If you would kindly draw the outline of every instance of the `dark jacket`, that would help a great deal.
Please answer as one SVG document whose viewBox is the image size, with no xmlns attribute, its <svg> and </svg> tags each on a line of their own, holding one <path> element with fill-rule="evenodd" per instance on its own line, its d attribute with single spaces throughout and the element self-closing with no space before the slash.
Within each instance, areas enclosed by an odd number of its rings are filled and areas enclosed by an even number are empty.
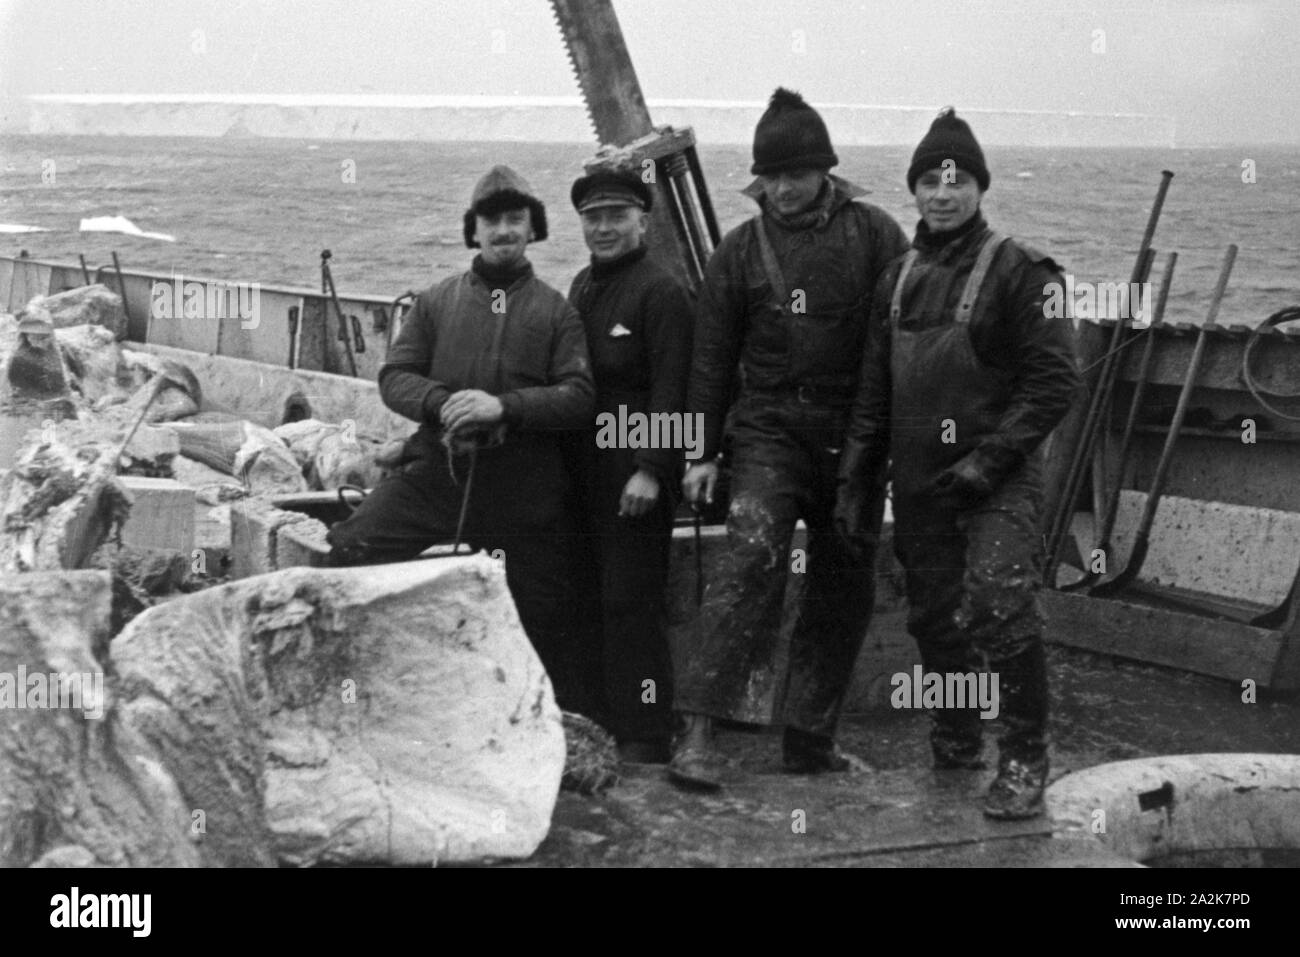
<svg viewBox="0 0 1300 957">
<path fill-rule="evenodd" d="M 766 212 L 729 231 L 707 264 L 686 407 L 705 416 L 705 461 L 717 454 L 738 361 L 744 391 L 783 391 L 807 387 L 849 403 L 855 388 L 866 334 L 865 320 L 878 277 L 887 263 L 906 249 L 906 236 L 890 216 L 874 205 L 852 201 L 864 191 L 836 177 L 830 177 L 834 195 L 827 221 L 804 229 L 787 229 Z M 756 229 L 763 223 L 787 288 L 780 302 L 764 268 Z M 745 192 L 762 203 L 757 183 Z"/>
<path fill-rule="evenodd" d="M 991 401 L 986 404 L 988 428 L 958 436 L 934 464 L 939 468 L 950 466 L 969 455 L 994 487 L 1027 460 L 1062 418 L 1082 387 L 1068 318 L 1048 318 L 1046 287 L 1063 281 L 1058 266 L 1049 256 L 1011 240 L 1003 245 L 992 262 L 968 326 L 971 346 L 981 364 Z M 892 404 L 890 307 L 902 257 L 888 266 L 876 289 L 860 380 L 860 390 L 852 411 L 841 473 L 841 482 L 870 482 L 890 452 L 890 431 L 923 429 L 937 440 L 941 430 L 930 423 L 899 421 Z M 921 331 L 951 324 L 988 226 L 978 212 L 971 226 L 950 241 L 939 245 L 921 222 L 914 245 L 919 255 L 906 281 L 901 300 L 900 330 Z M 934 395 L 939 396 L 952 371 L 935 364 L 920 371 L 934 380 Z"/>
<path fill-rule="evenodd" d="M 677 280 L 648 259 L 644 246 L 610 263 L 593 263 L 578 273 L 572 284 L 568 300 L 578 310 L 585 328 L 596 392 L 595 416 L 608 413 L 618 416 L 622 405 L 628 413 L 664 413 L 680 415 L 684 408 L 694 320 L 694 304 L 689 293 Z M 681 473 L 683 449 L 605 449 L 620 460 L 627 477 L 640 468 L 650 472 L 664 485 L 673 484 Z M 593 416 L 589 431 L 596 430 Z"/>
<path fill-rule="evenodd" d="M 542 432 L 579 428 L 590 420 L 594 392 L 583 329 L 576 312 L 558 292 L 539 280 L 530 269 L 499 294 L 474 270 L 451 277 L 419 294 L 377 377 L 384 404 L 396 412 L 421 424 L 419 437 L 427 444 L 441 435 L 438 417 L 443 402 L 456 390 L 479 389 L 500 397 L 505 410 L 504 421 L 511 431 Z"/>
</svg>

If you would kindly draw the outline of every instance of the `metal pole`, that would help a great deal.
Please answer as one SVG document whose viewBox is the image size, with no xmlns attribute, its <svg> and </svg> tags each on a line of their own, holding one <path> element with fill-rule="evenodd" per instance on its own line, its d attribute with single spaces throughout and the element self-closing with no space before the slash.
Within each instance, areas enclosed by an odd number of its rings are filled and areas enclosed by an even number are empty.
<svg viewBox="0 0 1300 957">
<path fill-rule="evenodd" d="M 1230 244 L 1227 248 L 1206 321 L 1200 328 L 1173 419 L 1170 425 L 1138 528 L 1129 560 L 1124 569 L 1113 579 L 1094 588 L 1090 594 L 1097 597 L 1104 597 L 1124 589 L 1135 579 L 1143 564 L 1149 547 L 1150 534 L 1175 446 L 1183 424 L 1204 352 L 1209 331 L 1214 325 L 1238 251 L 1236 244 Z"/>
</svg>

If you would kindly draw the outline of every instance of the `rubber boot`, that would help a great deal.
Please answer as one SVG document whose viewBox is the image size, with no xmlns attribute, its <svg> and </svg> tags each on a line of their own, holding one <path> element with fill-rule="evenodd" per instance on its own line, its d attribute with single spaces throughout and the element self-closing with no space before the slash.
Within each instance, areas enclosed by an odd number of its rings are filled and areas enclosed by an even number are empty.
<svg viewBox="0 0 1300 957">
<path fill-rule="evenodd" d="M 987 765 L 981 756 L 982 746 L 982 724 L 977 709 L 938 709 L 931 713 L 932 724 L 930 738 L 935 770 L 983 770 Z M 963 645 L 939 648 L 931 647 L 922 650 L 922 661 L 925 671 L 942 674 L 976 672 L 978 668 L 974 655 Z"/>
<path fill-rule="evenodd" d="M 783 763 L 786 773 L 805 774 L 863 772 L 872 770 L 866 762 L 841 750 L 832 737 L 805 731 L 787 725 L 783 733 Z"/>
<path fill-rule="evenodd" d="M 992 818 L 1011 820 L 1033 818 L 1043 813 L 1043 794 L 1049 770 L 1046 736 L 1048 697 L 1045 655 L 1041 639 L 1036 639 L 1026 650 L 994 663 L 993 670 L 999 674 L 1000 717 L 1005 730 L 999 741 L 999 771 L 987 794 L 983 813 Z"/>
<path fill-rule="evenodd" d="M 716 791 L 722 788 L 726 767 L 725 762 L 714 746 L 711 719 L 707 715 L 684 712 L 679 714 L 682 730 L 668 766 L 668 776 L 672 782 L 684 788 L 696 790 Z"/>
</svg>

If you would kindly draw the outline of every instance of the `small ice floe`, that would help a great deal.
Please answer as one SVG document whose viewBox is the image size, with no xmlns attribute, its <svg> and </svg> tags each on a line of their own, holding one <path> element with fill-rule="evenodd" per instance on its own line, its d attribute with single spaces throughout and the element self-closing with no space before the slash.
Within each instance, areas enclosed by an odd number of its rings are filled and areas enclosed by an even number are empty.
<svg viewBox="0 0 1300 957">
<path fill-rule="evenodd" d="M 1031 171 L 1021 171 L 1015 174 L 1016 178 L 1027 179 L 1034 178 L 1034 173 Z"/>
<path fill-rule="evenodd" d="M 27 233 L 46 232 L 51 230 L 43 227 L 15 224 L 10 224 L 0 223 L 0 234 L 12 234 Z"/>
<path fill-rule="evenodd" d="M 119 233 L 144 238 L 154 239 L 171 242 L 175 242 L 175 237 L 165 233 L 145 231 L 141 229 L 124 216 L 102 216 L 80 220 L 80 232 L 106 232 Z"/>
</svg>

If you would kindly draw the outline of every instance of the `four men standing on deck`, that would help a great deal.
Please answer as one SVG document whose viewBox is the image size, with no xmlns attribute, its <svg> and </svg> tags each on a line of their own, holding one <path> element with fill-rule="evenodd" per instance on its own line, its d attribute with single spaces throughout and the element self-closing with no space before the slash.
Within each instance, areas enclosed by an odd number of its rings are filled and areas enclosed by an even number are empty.
<svg viewBox="0 0 1300 957">
<path fill-rule="evenodd" d="M 571 193 L 593 261 L 574 280 L 567 305 L 533 276 L 523 250 L 547 231 L 541 205 L 514 172 L 498 166 L 479 183 L 466 219 L 466 242 L 485 246 L 471 270 L 422 294 L 379 376 L 385 404 L 421 423 L 402 473 L 380 486 L 355 515 L 330 532 L 337 564 L 402 559 L 453 535 L 460 498 L 455 468 L 477 465 L 481 478 L 467 509 L 466 541 L 505 548 L 508 579 L 524 625 L 554 680 L 561 706 L 590 711 L 612 726 L 625 761 L 667 761 L 674 699 L 684 724 L 668 773 L 681 786 L 722 787 L 727 767 L 712 744 L 712 719 L 737 716 L 756 681 L 773 669 L 796 521 L 808 528 L 805 582 L 793 633 L 784 694 L 783 765 L 795 774 L 847 770 L 855 763 L 834 742 L 841 706 L 873 609 L 875 556 L 888 480 L 893 484 L 895 550 L 907 574 L 908 622 L 927 672 L 952 675 L 990 668 L 1000 678 L 1001 755 L 984 811 L 997 818 L 1039 814 L 1046 775 L 1047 682 L 1038 606 L 1042 442 L 1067 411 L 1080 385 L 1068 320 L 1048 318 L 1047 290 L 1062 279 L 1053 260 L 989 230 L 979 207 L 990 176 L 970 127 L 947 109 L 914 152 L 907 179 L 922 217 L 912 244 L 883 210 L 856 200 L 864 191 L 828 172 L 838 162 L 822 117 L 797 94 L 778 88 L 755 131 L 750 195 L 761 212 L 727 234 L 707 265 L 698 324 L 688 292 L 647 259 L 644 237 L 653 194 L 636 174 L 606 171 L 579 178 Z M 593 370 L 596 413 L 700 415 L 704 455 L 680 480 L 688 503 L 713 502 L 724 453 L 731 476 L 727 551 L 706 594 L 676 687 L 665 635 L 664 592 L 682 449 L 599 447 L 592 404 Z M 937 769 L 982 768 L 980 713 L 970 706 L 936 709 L 930 741 Z M 557 430 L 576 430 L 577 575 L 588 641 L 564 626 L 566 487 Z"/>
</svg>

